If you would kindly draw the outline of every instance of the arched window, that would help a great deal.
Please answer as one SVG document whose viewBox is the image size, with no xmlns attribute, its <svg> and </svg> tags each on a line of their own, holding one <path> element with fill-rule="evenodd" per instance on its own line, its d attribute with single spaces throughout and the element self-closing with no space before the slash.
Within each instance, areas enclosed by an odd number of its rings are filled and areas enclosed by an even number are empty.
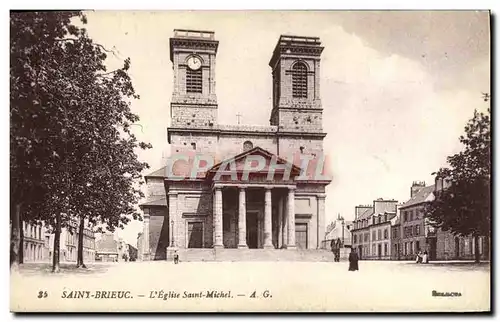
<svg viewBox="0 0 500 322">
<path fill-rule="evenodd" d="M 293 65 L 292 70 L 292 90 L 294 98 L 307 98 L 307 69 L 306 65 L 302 62 L 298 62 Z"/>
<path fill-rule="evenodd" d="M 187 68 L 186 75 L 186 91 L 189 93 L 202 93 L 202 69 L 194 70 Z"/>
<path fill-rule="evenodd" d="M 253 147 L 253 143 L 250 141 L 245 141 L 243 144 L 243 151 L 245 152 L 252 149 Z"/>
</svg>

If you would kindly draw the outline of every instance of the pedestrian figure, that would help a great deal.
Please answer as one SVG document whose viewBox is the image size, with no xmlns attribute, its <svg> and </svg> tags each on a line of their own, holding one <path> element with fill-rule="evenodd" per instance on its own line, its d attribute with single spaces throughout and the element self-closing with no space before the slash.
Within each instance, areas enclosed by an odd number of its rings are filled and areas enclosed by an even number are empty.
<svg viewBox="0 0 500 322">
<path fill-rule="evenodd" d="M 358 255 L 356 252 L 355 248 L 351 248 L 351 251 L 349 255 L 349 271 L 355 271 L 359 270 L 358 263 Z"/>
<path fill-rule="evenodd" d="M 174 264 L 178 264 L 179 260 L 179 257 L 177 253 L 177 250 L 175 250 L 174 255 Z"/>
<path fill-rule="evenodd" d="M 340 260 L 341 241 L 340 238 L 337 238 L 336 243 L 336 262 L 339 262 Z"/>
<path fill-rule="evenodd" d="M 424 264 L 427 264 L 428 262 L 428 255 L 427 251 L 424 251 L 422 260 Z"/>
<path fill-rule="evenodd" d="M 416 261 L 416 263 L 422 263 L 422 254 L 420 250 L 417 254 Z"/>
</svg>

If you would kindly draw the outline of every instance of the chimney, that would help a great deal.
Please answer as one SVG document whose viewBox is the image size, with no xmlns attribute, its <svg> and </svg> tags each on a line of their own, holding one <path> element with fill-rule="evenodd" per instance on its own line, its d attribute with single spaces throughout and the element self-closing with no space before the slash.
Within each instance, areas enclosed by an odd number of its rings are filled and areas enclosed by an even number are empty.
<svg viewBox="0 0 500 322">
<path fill-rule="evenodd" d="M 425 187 L 425 182 L 421 181 L 414 181 L 411 187 L 410 198 L 413 198 L 421 189 Z"/>
<path fill-rule="evenodd" d="M 368 205 L 359 205 L 355 207 L 355 220 L 357 220 L 360 215 L 364 212 L 369 209 L 372 209 L 372 206 Z"/>
</svg>

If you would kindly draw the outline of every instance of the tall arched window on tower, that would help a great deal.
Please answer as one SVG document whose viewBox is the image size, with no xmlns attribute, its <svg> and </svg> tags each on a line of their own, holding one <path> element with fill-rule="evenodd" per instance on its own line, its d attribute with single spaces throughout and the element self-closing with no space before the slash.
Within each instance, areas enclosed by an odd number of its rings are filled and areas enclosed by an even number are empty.
<svg viewBox="0 0 500 322">
<path fill-rule="evenodd" d="M 202 93 L 202 69 L 200 68 L 196 70 L 192 70 L 191 68 L 187 68 L 186 77 L 186 91 L 189 93 Z"/>
<path fill-rule="evenodd" d="M 302 62 L 298 62 L 293 65 L 292 70 L 292 90 L 294 98 L 307 98 L 307 69 L 306 65 Z"/>
<path fill-rule="evenodd" d="M 243 152 L 245 152 L 252 149 L 253 147 L 253 143 L 250 141 L 245 141 L 243 144 Z"/>
</svg>

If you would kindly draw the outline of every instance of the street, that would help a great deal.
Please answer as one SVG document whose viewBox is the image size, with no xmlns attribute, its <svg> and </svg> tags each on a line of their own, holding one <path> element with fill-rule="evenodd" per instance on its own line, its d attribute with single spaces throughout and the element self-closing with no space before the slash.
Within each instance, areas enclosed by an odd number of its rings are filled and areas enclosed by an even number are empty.
<svg viewBox="0 0 500 322">
<path fill-rule="evenodd" d="M 60 274 L 51 274 L 49 264 L 25 264 L 20 273 L 12 273 L 11 278 L 11 310 L 70 311 L 249 311 L 363 311 L 457 311 L 490 310 L 490 269 L 488 263 L 474 264 L 469 262 L 418 264 L 411 262 L 373 261 L 360 261 L 360 271 L 349 272 L 347 262 L 189 262 L 182 262 L 175 266 L 172 262 L 157 261 L 153 262 L 104 263 L 90 264 L 88 269 L 77 269 L 64 263 Z M 221 297 L 210 297 L 214 294 Z"/>
</svg>

